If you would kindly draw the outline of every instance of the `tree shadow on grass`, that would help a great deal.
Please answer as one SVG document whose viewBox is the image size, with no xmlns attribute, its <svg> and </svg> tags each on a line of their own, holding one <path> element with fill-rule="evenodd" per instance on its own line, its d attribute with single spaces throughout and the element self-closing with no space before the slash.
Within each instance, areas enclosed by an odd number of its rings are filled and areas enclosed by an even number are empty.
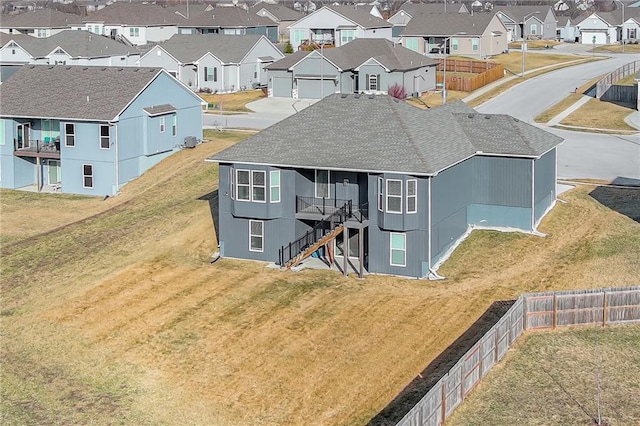
<svg viewBox="0 0 640 426">
<path fill-rule="evenodd" d="M 493 302 L 490 306 L 467 330 L 436 358 L 415 378 L 382 410 L 367 424 L 370 426 L 396 425 L 462 357 L 496 324 L 515 302 L 515 300 Z"/>
<path fill-rule="evenodd" d="M 207 201 L 209 204 L 210 211 L 213 223 L 216 240 L 219 244 L 219 208 L 218 191 L 217 189 L 213 191 L 198 198 L 198 200 Z"/>
<path fill-rule="evenodd" d="M 588 194 L 601 204 L 640 223 L 640 180 L 636 179 L 618 178 L 611 183 L 614 185 L 625 185 L 625 187 L 609 186 L 598 186 Z"/>
</svg>

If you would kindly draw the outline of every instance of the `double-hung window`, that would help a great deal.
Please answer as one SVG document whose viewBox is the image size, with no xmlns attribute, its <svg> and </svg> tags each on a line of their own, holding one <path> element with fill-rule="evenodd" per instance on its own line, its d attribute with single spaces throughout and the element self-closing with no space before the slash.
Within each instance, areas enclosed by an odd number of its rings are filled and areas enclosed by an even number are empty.
<svg viewBox="0 0 640 426">
<path fill-rule="evenodd" d="M 530 34 L 533 35 L 537 35 L 537 25 L 536 23 L 532 23 L 531 25 L 530 23 Z"/>
<path fill-rule="evenodd" d="M 404 39 L 405 45 L 405 47 L 409 49 L 414 51 L 418 51 L 418 38 L 416 37 L 407 37 Z"/>
<path fill-rule="evenodd" d="M 280 170 L 270 171 L 270 203 L 276 203 L 280 202 L 281 197 L 280 186 Z"/>
<path fill-rule="evenodd" d="M 109 149 L 110 147 L 110 135 L 109 137 L 110 132 L 109 125 L 100 125 L 100 148 L 103 149 Z"/>
<path fill-rule="evenodd" d="M 139 37 L 139 30 L 141 30 L 137 27 L 130 27 L 129 29 L 129 33 L 130 37 Z"/>
<path fill-rule="evenodd" d="M 393 266 L 399 266 L 403 267 L 406 266 L 406 234 L 402 233 L 396 233 L 392 232 L 390 235 L 390 264 Z"/>
<path fill-rule="evenodd" d="M 403 181 L 394 179 L 387 179 L 386 184 L 386 209 L 387 213 L 402 213 L 402 192 Z"/>
<path fill-rule="evenodd" d="M 252 201 L 257 202 L 266 202 L 266 171 L 251 171 L 252 179 L 251 177 L 252 195 Z"/>
<path fill-rule="evenodd" d="M 330 198 L 330 189 L 329 180 L 330 174 L 329 170 L 315 170 L 315 198 Z"/>
<path fill-rule="evenodd" d="M 376 74 L 372 74 L 368 75 L 368 90 L 371 91 L 375 91 L 379 90 L 379 76 Z"/>
<path fill-rule="evenodd" d="M 451 39 L 450 40 L 451 46 L 451 50 L 454 51 L 458 51 L 459 49 L 459 41 L 457 38 L 453 38 Z M 445 47 L 445 52 L 446 50 L 446 45 Z"/>
<path fill-rule="evenodd" d="M 207 81 L 217 82 L 217 67 L 204 67 L 204 80 Z"/>
<path fill-rule="evenodd" d="M 177 115 L 174 114 L 172 117 L 172 136 L 177 136 Z"/>
<path fill-rule="evenodd" d="M 164 117 L 160 117 L 159 120 L 159 124 L 160 128 L 159 129 L 160 133 L 164 133 L 166 128 L 166 118 Z"/>
<path fill-rule="evenodd" d="M 300 44 L 303 39 L 305 35 L 305 30 L 299 29 L 294 29 L 292 32 L 292 38 L 294 46 L 296 46 Z"/>
<path fill-rule="evenodd" d="M 249 220 L 249 250 L 253 252 L 263 252 L 264 248 L 263 246 L 264 238 L 264 222 L 256 220 Z"/>
<path fill-rule="evenodd" d="M 406 180 L 406 199 L 407 197 L 406 206 L 406 213 L 417 213 L 417 179 Z"/>
<path fill-rule="evenodd" d="M 242 201 L 266 202 L 266 172 L 264 171 L 236 170 L 236 199 Z"/>
<path fill-rule="evenodd" d="M 65 146 L 70 147 L 74 147 L 75 145 L 75 124 L 73 123 L 66 123 L 65 126 Z"/>
<path fill-rule="evenodd" d="M 93 166 L 89 164 L 83 164 L 83 187 L 86 188 L 93 188 Z"/>
<path fill-rule="evenodd" d="M 383 211 L 384 201 L 384 180 L 382 177 L 378 177 L 377 199 L 377 207 L 379 211 Z"/>
<path fill-rule="evenodd" d="M 356 37 L 356 31 L 354 30 L 342 30 L 341 33 L 341 44 L 343 45 L 349 42 L 354 40 Z"/>
<path fill-rule="evenodd" d="M 472 50 L 474 51 L 478 51 L 479 49 L 479 39 L 475 38 L 473 39 L 472 40 Z"/>
</svg>

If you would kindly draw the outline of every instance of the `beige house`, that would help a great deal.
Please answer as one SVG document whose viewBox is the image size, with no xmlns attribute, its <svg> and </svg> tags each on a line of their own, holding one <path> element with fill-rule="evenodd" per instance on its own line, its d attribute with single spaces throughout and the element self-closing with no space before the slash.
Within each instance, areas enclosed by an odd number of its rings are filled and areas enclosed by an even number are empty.
<svg viewBox="0 0 640 426">
<path fill-rule="evenodd" d="M 507 50 L 507 30 L 504 24 L 495 14 L 487 13 L 478 13 L 473 15 L 465 14 L 438 14 L 416 13 L 408 23 L 400 39 L 401 45 L 423 54 L 442 53 L 446 50 L 448 54 L 467 56 L 481 59 L 502 53 Z"/>
</svg>

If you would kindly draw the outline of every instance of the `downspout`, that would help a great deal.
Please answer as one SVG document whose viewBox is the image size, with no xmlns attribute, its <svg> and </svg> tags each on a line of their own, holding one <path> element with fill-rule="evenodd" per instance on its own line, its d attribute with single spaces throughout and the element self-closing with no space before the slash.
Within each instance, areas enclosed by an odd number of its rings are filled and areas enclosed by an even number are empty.
<svg viewBox="0 0 640 426">
<path fill-rule="evenodd" d="M 237 85 L 236 89 L 239 90 L 240 90 L 240 65 L 238 62 L 237 67 Z"/>
<path fill-rule="evenodd" d="M 535 177 L 535 160 L 531 159 L 532 174 L 531 197 L 531 228 L 534 233 L 535 231 Z"/>
<path fill-rule="evenodd" d="M 115 148 L 114 150 L 114 154 L 115 162 L 114 160 L 115 178 L 115 192 L 115 196 L 119 191 L 119 167 L 118 136 L 118 127 L 116 123 L 109 123 L 115 130 L 115 137 L 114 144 Z"/>
</svg>

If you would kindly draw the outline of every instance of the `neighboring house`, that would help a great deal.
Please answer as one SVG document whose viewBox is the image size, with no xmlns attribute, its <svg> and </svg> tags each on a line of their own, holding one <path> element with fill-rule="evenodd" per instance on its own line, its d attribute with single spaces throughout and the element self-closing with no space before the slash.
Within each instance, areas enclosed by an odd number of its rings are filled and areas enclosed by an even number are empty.
<svg viewBox="0 0 640 426">
<path fill-rule="evenodd" d="M 152 4 L 121 2 L 116 2 L 83 17 L 82 24 L 73 29 L 81 29 L 98 34 L 107 36 L 132 45 L 145 45 L 150 43 L 163 41 L 178 33 L 178 24 L 185 22 L 182 17 L 165 8 Z"/>
<path fill-rule="evenodd" d="M 582 44 L 596 44 L 598 45 L 620 43 L 623 38 L 625 43 L 634 42 L 640 39 L 640 10 L 636 8 L 626 8 L 624 11 L 624 21 L 623 23 L 622 9 L 614 10 L 610 12 L 595 12 L 577 19 L 576 26 L 580 35 L 580 40 Z"/>
<path fill-rule="evenodd" d="M 573 20 L 567 16 L 558 16 L 557 31 L 557 40 L 565 42 L 571 42 L 571 43 L 579 41 L 579 32 L 576 27 Z"/>
<path fill-rule="evenodd" d="M 19 69 L 21 65 L 28 64 L 100 65 L 105 66 L 134 66 L 140 57 L 140 52 L 133 48 L 106 37 L 82 31 L 67 30 L 46 38 L 37 38 L 20 34 L 0 34 L 0 81 L 4 81 L 11 74 Z"/>
<path fill-rule="evenodd" d="M 290 41 L 295 51 L 305 42 L 339 47 L 357 38 L 381 38 L 392 40 L 392 25 L 371 13 L 371 9 L 366 6 L 323 6 L 323 7 L 306 16 L 289 26 Z"/>
<path fill-rule="evenodd" d="M 82 18 L 78 15 L 60 12 L 53 9 L 38 9 L 13 15 L 2 15 L 0 22 L 0 32 L 11 34 L 24 34 L 39 38 L 48 37 L 78 25 Z"/>
<path fill-rule="evenodd" d="M 385 39 L 367 39 L 361 38 L 336 48 L 317 50 L 310 52 L 300 51 L 267 67 L 269 95 L 274 97 L 305 98 L 318 99 L 336 93 L 387 93 L 389 88 L 395 85 L 403 87 L 407 95 L 435 89 L 437 62 Z"/>
<path fill-rule="evenodd" d="M 187 9 L 187 4 L 167 9 L 173 11 L 178 15 L 184 18 L 179 27 L 179 33 L 184 34 L 198 34 L 243 35 L 263 35 L 273 43 L 278 43 L 278 24 L 267 17 L 256 15 L 241 7 L 235 7 L 192 5 Z"/>
<path fill-rule="evenodd" d="M 284 57 L 283 53 L 264 36 L 252 35 L 241 36 L 206 34 L 181 34 L 153 47 L 138 62 L 140 66 L 162 67 L 194 90 L 207 89 L 216 92 L 232 92 L 260 85 L 267 85 L 266 66 Z"/>
<path fill-rule="evenodd" d="M 406 26 L 413 16 L 419 13 L 439 14 L 446 13 L 458 13 L 471 14 L 464 4 L 456 4 L 447 6 L 446 2 L 442 4 L 436 3 L 404 3 L 397 12 L 388 19 L 388 22 L 393 25 L 392 33 L 394 41 L 399 41 L 402 34 Z M 443 10 L 447 8 L 446 12 Z"/>
<path fill-rule="evenodd" d="M 402 45 L 419 53 L 424 54 L 443 48 L 447 45 L 450 54 L 468 56 L 481 59 L 506 52 L 508 46 L 506 28 L 497 15 L 485 13 L 472 15 L 464 14 L 428 14 L 418 13 L 408 23 L 401 37 Z"/>
<path fill-rule="evenodd" d="M 85 13 L 91 13 L 100 10 L 111 4 L 116 0 L 75 0 L 75 2 L 80 8 L 84 10 Z"/>
<path fill-rule="evenodd" d="M 35 185 L 40 189 L 47 184 L 65 193 L 103 196 L 116 194 L 122 186 L 174 152 L 189 137 L 202 138 L 202 99 L 161 68 L 25 65 L 0 87 L 0 187 L 14 189 Z"/>
<path fill-rule="evenodd" d="M 555 40 L 557 36 L 557 19 L 552 6 L 496 6 L 491 13 L 497 14 L 507 28 L 508 34 L 507 38 L 509 42 L 516 40 L 542 39 L 549 40 Z"/>
<path fill-rule="evenodd" d="M 282 5 L 260 2 L 253 6 L 251 9 L 256 15 L 270 19 L 278 25 L 278 30 L 279 40 L 286 39 L 288 40 L 289 34 L 288 27 L 303 17 L 304 15 L 297 11 Z"/>
<path fill-rule="evenodd" d="M 541 220 L 556 202 L 556 148 L 562 139 L 541 129 L 506 115 L 479 114 L 461 102 L 425 111 L 385 95 L 333 95 L 297 113 L 294 119 L 285 120 L 207 159 L 219 165 L 219 243 L 221 256 L 287 264 L 299 254 L 308 256 L 325 243 L 334 248 L 337 265 L 345 265 L 343 253 L 372 273 L 387 274 L 418 278 L 437 277 L 437 268 L 474 228 L 535 232 Z"/>
</svg>

